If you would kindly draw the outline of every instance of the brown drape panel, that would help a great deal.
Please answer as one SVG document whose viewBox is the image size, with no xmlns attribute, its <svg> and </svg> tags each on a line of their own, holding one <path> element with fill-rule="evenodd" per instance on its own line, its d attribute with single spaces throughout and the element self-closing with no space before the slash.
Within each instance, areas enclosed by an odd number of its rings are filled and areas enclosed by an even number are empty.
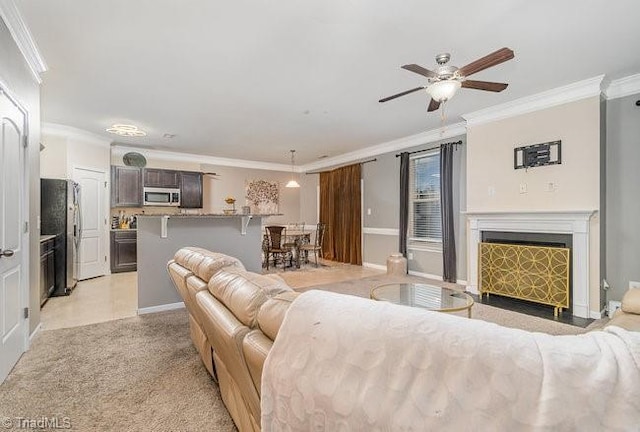
<svg viewBox="0 0 640 432">
<path fill-rule="evenodd" d="M 326 259 L 358 265 L 362 265 L 361 234 L 361 164 L 357 164 L 339 168 L 329 172 L 320 173 L 320 222 L 327 224 L 323 247 L 323 255 Z"/>
</svg>

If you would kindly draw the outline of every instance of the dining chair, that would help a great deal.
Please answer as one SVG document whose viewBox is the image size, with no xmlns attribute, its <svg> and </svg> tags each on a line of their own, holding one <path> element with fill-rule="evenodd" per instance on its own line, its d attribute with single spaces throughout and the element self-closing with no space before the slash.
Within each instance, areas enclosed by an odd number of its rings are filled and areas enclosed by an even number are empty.
<svg viewBox="0 0 640 432">
<path fill-rule="evenodd" d="M 282 226 L 266 226 L 265 229 L 267 237 L 266 254 L 266 268 L 269 269 L 269 262 L 271 255 L 273 258 L 274 264 L 277 268 L 277 260 L 279 256 L 283 264 L 283 268 L 284 270 L 286 256 L 291 254 L 291 248 L 284 244 L 284 240 L 286 237 L 286 227 Z"/>
<path fill-rule="evenodd" d="M 327 225 L 324 223 L 318 223 L 316 227 L 316 235 L 313 244 L 307 244 L 300 246 L 300 250 L 304 252 L 305 256 L 306 262 L 308 262 L 308 256 L 309 252 L 313 252 L 315 257 L 315 266 L 318 267 L 318 253 L 323 258 L 322 246 L 325 233 Z"/>
<path fill-rule="evenodd" d="M 288 225 L 291 229 L 291 231 L 293 231 L 297 233 L 301 232 L 304 233 L 305 223 L 306 222 L 295 222 L 293 223 L 289 223 Z M 285 242 L 283 246 L 286 247 L 291 248 L 295 248 L 296 246 L 295 242 L 296 240 L 295 238 L 291 239 L 289 238 L 285 238 Z"/>
</svg>

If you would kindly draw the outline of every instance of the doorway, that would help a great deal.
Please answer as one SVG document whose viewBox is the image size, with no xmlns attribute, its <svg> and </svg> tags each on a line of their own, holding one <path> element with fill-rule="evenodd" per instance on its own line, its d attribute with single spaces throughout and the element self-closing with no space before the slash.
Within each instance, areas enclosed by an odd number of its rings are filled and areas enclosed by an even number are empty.
<svg viewBox="0 0 640 432">
<path fill-rule="evenodd" d="M 0 87 L 0 254 L 0 384 L 4 380 L 27 347 L 28 320 L 23 312 L 27 305 L 28 299 L 27 289 L 28 271 L 27 265 L 28 259 L 27 236 L 24 224 L 26 187 L 26 126 L 26 113 Z"/>
<path fill-rule="evenodd" d="M 105 216 L 106 175 L 104 171 L 75 167 L 73 173 L 73 179 L 80 185 L 79 206 L 78 237 L 79 241 L 78 250 L 78 279 L 83 280 L 107 274 L 106 231 L 107 218 Z"/>
</svg>

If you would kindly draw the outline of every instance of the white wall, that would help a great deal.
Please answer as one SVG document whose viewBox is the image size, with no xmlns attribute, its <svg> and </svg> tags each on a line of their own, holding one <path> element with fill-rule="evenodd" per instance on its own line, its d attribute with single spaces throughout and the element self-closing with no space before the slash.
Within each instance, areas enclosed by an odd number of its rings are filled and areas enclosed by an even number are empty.
<svg viewBox="0 0 640 432">
<path fill-rule="evenodd" d="M 541 211 L 600 210 L 600 98 L 596 96 L 566 104 L 468 128 L 467 137 L 467 211 L 472 212 L 513 211 Z M 562 140 L 562 164 L 515 170 L 513 164 L 514 148 L 538 143 Z M 600 237 L 599 216 L 597 212 L 590 223 L 590 288 L 591 310 L 600 310 Z M 557 188 L 551 193 L 547 190 L 549 181 Z M 526 185 L 527 193 L 520 193 L 520 185 Z"/>
<path fill-rule="evenodd" d="M 40 153 L 40 174 L 41 178 L 63 179 L 67 179 L 67 139 L 64 137 L 52 135 L 48 136 L 43 135 L 42 140 L 44 148 Z"/>
<path fill-rule="evenodd" d="M 72 127 L 54 124 L 43 124 L 42 143 L 45 148 L 40 154 L 40 171 L 41 177 L 46 178 L 73 179 L 73 172 L 75 168 L 85 168 L 110 173 L 110 140 L 96 136 L 88 132 Z"/>
</svg>

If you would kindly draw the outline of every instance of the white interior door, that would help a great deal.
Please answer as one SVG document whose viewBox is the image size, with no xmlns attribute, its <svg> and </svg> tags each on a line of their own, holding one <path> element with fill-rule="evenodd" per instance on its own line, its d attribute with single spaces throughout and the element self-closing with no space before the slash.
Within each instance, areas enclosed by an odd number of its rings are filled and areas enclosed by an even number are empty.
<svg viewBox="0 0 640 432">
<path fill-rule="evenodd" d="M 106 274 L 106 260 L 104 238 L 106 221 L 104 216 L 105 184 L 105 172 L 79 168 L 74 168 L 74 179 L 80 186 L 80 221 L 79 228 L 80 240 L 78 254 L 78 279 L 82 280 L 99 276 Z"/>
<path fill-rule="evenodd" d="M 0 154 L 0 383 L 5 379 L 25 349 L 28 322 L 22 311 L 26 305 L 25 284 L 26 272 L 24 268 L 23 256 L 26 252 L 23 247 L 23 232 L 21 228 L 23 217 L 23 199 L 25 175 L 23 137 L 25 116 L 4 93 L 0 90 L 0 117 L 1 121 Z"/>
</svg>

